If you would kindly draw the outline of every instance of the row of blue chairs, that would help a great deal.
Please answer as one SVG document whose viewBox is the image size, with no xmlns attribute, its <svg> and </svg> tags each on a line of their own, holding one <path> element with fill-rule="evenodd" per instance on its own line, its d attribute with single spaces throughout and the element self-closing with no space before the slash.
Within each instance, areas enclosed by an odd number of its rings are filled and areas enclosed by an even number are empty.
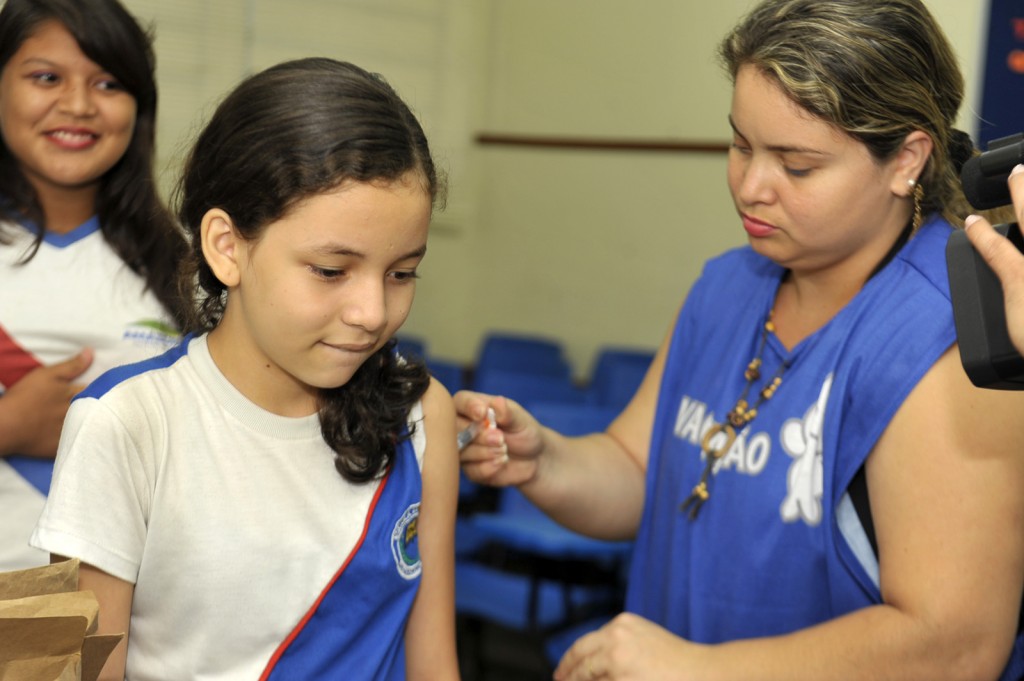
<svg viewBox="0 0 1024 681">
<path fill-rule="evenodd" d="M 464 388 L 510 397 L 523 405 L 536 401 L 599 405 L 622 410 L 639 386 L 655 354 L 649 350 L 610 346 L 600 349 L 588 380 L 582 386 L 575 382 L 561 343 L 544 337 L 506 332 L 492 332 L 484 337 L 476 358 L 468 367 L 438 358 L 429 353 L 423 340 L 413 337 L 399 337 L 399 352 L 425 359 L 433 375 L 453 393 Z"/>
</svg>

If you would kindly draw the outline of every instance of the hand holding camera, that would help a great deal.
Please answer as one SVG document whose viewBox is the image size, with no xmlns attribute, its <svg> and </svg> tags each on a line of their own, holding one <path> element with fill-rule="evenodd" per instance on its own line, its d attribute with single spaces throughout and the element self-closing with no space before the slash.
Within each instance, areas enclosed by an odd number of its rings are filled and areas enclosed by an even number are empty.
<svg viewBox="0 0 1024 681">
<path fill-rule="evenodd" d="M 998 233 L 985 219 L 978 216 L 969 216 L 965 222 L 965 228 L 968 238 L 976 250 L 998 277 L 1002 285 L 1005 302 L 1005 315 L 1009 336 L 1018 352 L 1024 353 L 1024 256 L 1012 242 Z M 1019 225 L 1024 214 L 1024 165 L 1017 164 L 1010 173 L 1008 183 Z"/>
<path fill-rule="evenodd" d="M 999 389 L 1024 389 L 1024 286 L 1024 244 L 1019 227 L 1024 210 L 1024 133 L 990 142 L 988 151 L 972 158 L 964 165 L 961 180 L 965 196 L 975 209 L 982 210 L 1003 206 L 1012 202 L 1017 219 L 1015 223 L 992 226 L 987 219 L 974 215 L 967 217 L 964 233 L 954 232 L 947 246 L 947 260 L 951 293 L 962 362 L 972 382 L 980 387 Z"/>
</svg>

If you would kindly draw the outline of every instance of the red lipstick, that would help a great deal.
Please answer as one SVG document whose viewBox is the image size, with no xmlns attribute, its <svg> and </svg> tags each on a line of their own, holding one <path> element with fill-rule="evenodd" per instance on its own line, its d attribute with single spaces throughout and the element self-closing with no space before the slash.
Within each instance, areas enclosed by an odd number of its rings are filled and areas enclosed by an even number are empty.
<svg viewBox="0 0 1024 681">
<path fill-rule="evenodd" d="M 756 219 L 745 214 L 741 214 L 743 226 L 748 235 L 755 238 L 762 238 L 767 237 L 773 234 L 777 231 L 776 227 L 768 223 Z"/>
</svg>

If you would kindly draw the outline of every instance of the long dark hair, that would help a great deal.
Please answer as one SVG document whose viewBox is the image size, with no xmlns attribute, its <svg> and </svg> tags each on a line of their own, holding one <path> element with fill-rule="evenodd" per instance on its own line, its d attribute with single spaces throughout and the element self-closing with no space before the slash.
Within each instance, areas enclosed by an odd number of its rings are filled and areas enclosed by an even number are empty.
<svg viewBox="0 0 1024 681">
<path fill-rule="evenodd" d="M 44 21 L 52 20 L 61 23 L 75 39 L 84 54 L 113 75 L 136 101 L 137 111 L 133 135 L 125 154 L 101 179 L 96 201 L 96 210 L 104 237 L 124 262 L 145 280 L 147 286 L 179 325 L 185 320 L 184 301 L 176 294 L 175 269 L 186 248 L 183 235 L 158 195 L 153 170 L 157 93 L 154 75 L 155 60 L 150 37 L 117 0 L 7 0 L 0 12 L 0 69 L 4 68 L 13 55 Z M 19 168 L 19 162 L 0 137 L 0 192 L 8 210 L 36 223 L 39 227 L 36 243 L 24 260 L 30 260 L 43 238 L 46 228 L 43 210 L 34 190 Z"/>
<path fill-rule="evenodd" d="M 204 260 L 199 233 L 203 217 L 212 207 L 224 210 L 243 239 L 258 240 L 266 226 L 284 217 L 300 200 L 328 191 L 348 180 L 363 182 L 398 180 L 411 170 L 420 174 L 434 206 L 441 200 L 440 183 L 423 130 L 405 103 L 381 77 L 348 63 L 321 57 L 282 63 L 246 79 L 220 104 L 193 147 L 175 195 L 179 220 L 192 237 L 192 248 L 178 278 L 183 296 L 200 291 L 188 329 L 197 332 L 212 330 L 224 316 L 226 288 Z M 393 339 L 361 366 L 345 386 L 321 390 L 319 415 L 324 438 L 336 453 L 335 466 L 345 479 L 356 482 L 372 480 L 390 468 L 398 442 L 409 436 L 405 427 L 409 409 L 425 393 L 430 379 L 424 364 L 397 358 Z"/>
</svg>

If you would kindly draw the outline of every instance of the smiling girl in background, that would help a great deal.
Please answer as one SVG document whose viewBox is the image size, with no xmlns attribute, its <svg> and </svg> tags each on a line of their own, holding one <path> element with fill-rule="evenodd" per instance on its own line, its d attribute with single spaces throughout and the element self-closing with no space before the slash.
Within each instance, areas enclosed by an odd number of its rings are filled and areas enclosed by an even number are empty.
<svg viewBox="0 0 1024 681">
<path fill-rule="evenodd" d="M 42 508 L 63 419 L 72 396 L 103 370 L 160 353 L 177 342 L 176 326 L 183 318 L 175 288 L 174 268 L 186 249 L 184 239 L 157 195 L 152 171 L 157 98 L 151 41 L 127 11 L 114 0 L 7 0 L 0 12 L 0 300 L 0 482 L 0 571 L 45 563 L 47 555 L 28 546 L 28 538 Z"/>
<path fill-rule="evenodd" d="M 383 80 L 352 65 L 321 58 L 281 64 L 246 80 L 222 103 L 195 145 L 180 186 L 180 219 L 192 235 L 193 251 L 182 274 L 181 290 L 201 293 L 190 329 L 201 333 L 159 358 L 116 370 L 94 382 L 73 404 L 65 426 L 52 490 L 32 543 L 55 554 L 82 559 L 81 586 L 97 593 L 102 631 L 129 633 L 108 663 L 105 678 L 154 679 L 455 679 L 453 541 L 458 473 L 454 412 L 449 394 L 418 364 L 397 358 L 393 336 L 409 314 L 439 184 L 423 130 L 405 104 Z"/>
</svg>

